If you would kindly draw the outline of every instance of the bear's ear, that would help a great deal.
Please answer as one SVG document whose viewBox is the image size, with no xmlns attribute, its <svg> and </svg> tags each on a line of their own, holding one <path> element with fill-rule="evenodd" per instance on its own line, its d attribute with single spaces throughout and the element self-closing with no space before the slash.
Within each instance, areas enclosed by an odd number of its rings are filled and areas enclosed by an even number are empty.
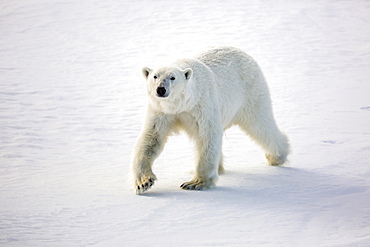
<svg viewBox="0 0 370 247">
<path fill-rule="evenodd" d="M 152 70 L 152 69 L 147 68 L 149 67 L 143 67 L 142 70 L 143 76 L 147 79 Z"/>
<path fill-rule="evenodd" d="M 193 70 L 190 68 L 188 68 L 184 70 L 185 79 L 188 80 L 190 80 L 193 74 Z"/>
</svg>

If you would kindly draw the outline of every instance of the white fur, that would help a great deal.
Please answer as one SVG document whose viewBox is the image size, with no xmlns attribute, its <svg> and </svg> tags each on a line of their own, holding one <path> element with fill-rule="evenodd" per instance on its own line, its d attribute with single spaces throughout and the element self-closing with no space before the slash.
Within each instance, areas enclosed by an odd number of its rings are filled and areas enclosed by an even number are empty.
<svg viewBox="0 0 370 247">
<path fill-rule="evenodd" d="M 199 190 L 214 187 L 219 173 L 223 172 L 222 157 L 222 132 L 233 125 L 238 125 L 257 143 L 264 149 L 266 157 L 271 165 L 280 165 L 285 162 L 289 151 L 289 146 L 287 138 L 277 127 L 273 115 L 268 87 L 264 77 L 257 63 L 249 56 L 239 49 L 229 47 L 211 48 L 191 59 L 179 59 L 169 66 L 160 67 L 156 69 L 143 68 L 143 74 L 147 81 L 147 88 L 149 99 L 146 118 L 143 128 L 134 149 L 132 161 L 132 167 L 135 183 L 135 190 L 139 194 L 147 190 L 153 185 L 156 178 L 152 170 L 152 165 L 154 161 L 162 151 L 168 136 L 183 129 L 195 142 L 197 151 L 197 164 L 194 179 L 180 186 L 184 189 Z"/>
</svg>

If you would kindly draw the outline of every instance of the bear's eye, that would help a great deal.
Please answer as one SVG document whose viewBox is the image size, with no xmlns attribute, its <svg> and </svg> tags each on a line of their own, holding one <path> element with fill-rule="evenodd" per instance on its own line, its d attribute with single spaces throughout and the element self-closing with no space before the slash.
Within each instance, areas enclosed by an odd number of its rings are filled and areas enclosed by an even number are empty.
<svg viewBox="0 0 370 247">
<path fill-rule="evenodd" d="M 173 80 L 171 81 L 175 80 L 175 77 L 171 77 L 170 80 Z"/>
<path fill-rule="evenodd" d="M 157 76 L 152 77 L 155 79 L 157 79 Z"/>
</svg>

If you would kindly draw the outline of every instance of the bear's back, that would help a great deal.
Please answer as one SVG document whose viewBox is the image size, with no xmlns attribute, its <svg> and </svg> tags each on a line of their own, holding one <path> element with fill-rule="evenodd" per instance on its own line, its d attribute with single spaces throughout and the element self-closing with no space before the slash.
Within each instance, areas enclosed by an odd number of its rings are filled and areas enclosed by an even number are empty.
<svg viewBox="0 0 370 247">
<path fill-rule="evenodd" d="M 251 65 L 256 64 L 252 57 L 248 55 L 244 52 L 238 48 L 230 47 L 224 46 L 226 47 L 212 47 L 194 57 L 211 68 L 219 66 L 225 66 L 229 67 L 231 64 L 234 66 L 238 64 Z"/>
</svg>

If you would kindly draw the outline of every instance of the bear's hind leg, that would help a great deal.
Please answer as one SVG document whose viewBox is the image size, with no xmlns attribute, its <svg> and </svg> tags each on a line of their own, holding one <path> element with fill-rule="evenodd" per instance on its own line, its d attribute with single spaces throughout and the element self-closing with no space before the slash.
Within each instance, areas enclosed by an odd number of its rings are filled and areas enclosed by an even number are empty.
<svg viewBox="0 0 370 247">
<path fill-rule="evenodd" d="M 265 118 L 261 117 L 252 122 L 253 121 L 246 121 L 239 124 L 240 128 L 246 132 L 252 139 L 264 149 L 266 158 L 267 158 L 269 165 L 276 166 L 281 165 L 286 162 L 289 151 L 289 144 L 287 136 L 280 131 L 277 126 L 273 117 L 274 116 L 265 116 Z"/>
</svg>

